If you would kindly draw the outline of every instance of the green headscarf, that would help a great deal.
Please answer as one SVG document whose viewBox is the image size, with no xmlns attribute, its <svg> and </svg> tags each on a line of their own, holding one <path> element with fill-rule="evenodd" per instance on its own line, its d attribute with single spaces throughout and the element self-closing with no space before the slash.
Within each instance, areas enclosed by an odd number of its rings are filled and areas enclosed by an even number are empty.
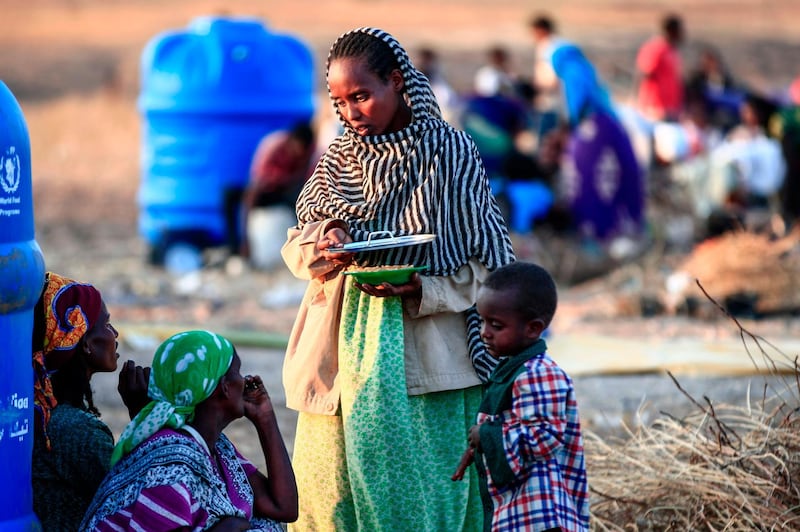
<svg viewBox="0 0 800 532">
<path fill-rule="evenodd" d="M 147 395 L 152 399 L 126 427 L 113 451 L 111 462 L 112 466 L 140 443 L 164 427 L 179 429 L 193 419 L 196 406 L 210 396 L 216 388 L 221 377 L 228 371 L 234 356 L 234 347 L 228 339 L 208 331 L 189 331 L 176 334 L 164 341 L 156 350 L 152 364 Z"/>
</svg>

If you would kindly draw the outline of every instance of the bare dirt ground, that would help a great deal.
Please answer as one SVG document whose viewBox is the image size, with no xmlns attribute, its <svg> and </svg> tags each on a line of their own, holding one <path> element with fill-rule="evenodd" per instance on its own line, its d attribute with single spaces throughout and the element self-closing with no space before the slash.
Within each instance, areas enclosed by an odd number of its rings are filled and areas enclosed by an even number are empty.
<svg viewBox="0 0 800 532">
<path fill-rule="evenodd" d="M 659 18 L 668 8 L 684 14 L 688 30 L 687 65 L 700 42 L 714 43 L 721 49 L 733 73 L 750 84 L 772 92 L 780 90 L 800 69 L 800 39 L 792 29 L 792 21 L 800 20 L 800 4 L 787 0 L 757 0 L 652 2 L 644 0 L 588 0 L 555 6 L 545 2 L 454 0 L 393 2 L 389 1 L 342 0 L 334 2 L 297 1 L 289 3 L 267 3 L 239 0 L 220 2 L 190 0 L 104 2 L 100 0 L 34 0 L 30 2 L 2 1 L 6 25 L 0 36 L 0 75 L 21 102 L 30 129 L 37 235 L 49 267 L 96 283 L 106 292 L 118 321 L 173 323 L 212 321 L 220 326 L 285 331 L 289 323 L 282 315 L 262 310 L 253 295 L 287 282 L 282 272 L 230 274 L 218 267 L 203 273 L 203 284 L 193 291 L 191 281 L 178 288 L 169 276 L 145 265 L 146 247 L 136 233 L 141 119 L 136 108 L 139 57 L 146 42 L 161 31 L 183 28 L 195 16 L 219 13 L 261 17 L 273 31 L 291 33 L 305 40 L 314 51 L 319 68 L 318 83 L 323 88 L 322 64 L 330 42 L 343 31 L 363 24 L 388 28 L 411 52 L 424 43 L 440 49 L 444 70 L 456 87 L 466 91 L 486 48 L 498 42 L 510 47 L 519 71 L 528 72 L 532 53 L 525 22 L 532 13 L 547 9 L 560 24 L 562 34 L 584 46 L 606 79 L 619 81 L 631 67 L 636 47 L 656 30 Z M 516 248 L 521 256 L 541 257 L 543 252 L 558 270 L 566 257 L 555 241 L 533 241 L 520 236 Z M 676 259 L 661 255 L 640 262 L 644 272 L 671 267 Z M 600 315 L 624 311 L 607 302 L 598 309 L 599 296 L 587 298 Z M 643 291 L 661 281 L 640 276 Z M 596 288 L 576 292 L 584 301 Z M 565 306 L 572 296 L 564 293 Z"/>
<path fill-rule="evenodd" d="M 364 24 L 386 28 L 411 51 L 425 44 L 440 50 L 444 70 L 456 88 L 465 91 L 488 46 L 501 43 L 510 49 L 520 72 L 527 73 L 533 56 L 525 22 L 532 13 L 547 9 L 560 24 L 562 34 L 582 45 L 622 100 L 630 95 L 630 74 L 636 47 L 656 30 L 659 18 L 669 9 L 685 16 L 689 38 L 685 60 L 689 65 L 701 41 L 719 46 L 735 76 L 762 90 L 776 93 L 800 71 L 800 37 L 795 30 L 800 17 L 800 3 L 793 0 L 586 0 L 573 2 L 448 0 L 356 0 L 279 2 L 183 0 L 116 0 L 0 0 L 5 25 L 0 35 L 0 76 L 20 101 L 30 130 L 37 234 L 48 268 L 95 284 L 103 291 L 116 323 L 146 326 L 200 326 L 226 330 L 287 333 L 294 317 L 297 285 L 285 271 L 261 272 L 227 266 L 222 257 L 212 257 L 210 266 L 198 275 L 178 278 L 146 264 L 146 247 L 136 232 L 141 120 L 136 108 L 139 57 L 146 42 L 160 31 L 184 27 L 194 16 L 219 13 L 262 17 L 273 31 L 293 33 L 306 41 L 316 54 L 319 87 L 323 87 L 322 66 L 328 45 L 344 31 Z M 625 274 L 603 278 L 584 285 L 563 287 L 556 334 L 596 332 L 630 338 L 733 337 L 739 331 L 722 317 L 701 320 L 676 317 L 642 318 L 639 305 L 641 296 L 661 289 L 664 276 L 679 258 L 658 252 L 626 266 Z M 548 257 L 556 269 L 568 253 L 549 240 L 514 237 L 520 258 Z M 795 316 L 782 316 L 746 323 L 755 333 L 771 338 L 797 336 L 800 326 Z M 587 387 L 600 402 L 607 386 Z M 131 351 L 146 358 L 146 349 L 132 345 Z M 609 389 L 630 385 L 609 382 Z M 263 299 L 273 294 L 271 307 Z"/>
</svg>

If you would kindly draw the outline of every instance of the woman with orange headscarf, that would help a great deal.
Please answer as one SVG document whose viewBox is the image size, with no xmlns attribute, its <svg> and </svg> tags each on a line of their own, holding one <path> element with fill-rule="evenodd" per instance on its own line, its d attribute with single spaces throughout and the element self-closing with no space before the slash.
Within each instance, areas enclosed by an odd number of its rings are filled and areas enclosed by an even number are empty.
<svg viewBox="0 0 800 532">
<path fill-rule="evenodd" d="M 32 471 L 33 481 L 34 511 L 45 530 L 76 530 L 98 486 L 110 468 L 110 459 L 114 444 L 112 433 L 100 419 L 93 401 L 90 379 L 94 373 L 117 371 L 117 331 L 109 321 L 110 315 L 99 291 L 93 286 L 47 272 L 42 293 L 34 311 L 33 350 L 35 426 Z M 145 402 L 148 372 L 128 361 L 120 376 L 120 393 L 130 412 L 136 413 Z"/>
</svg>

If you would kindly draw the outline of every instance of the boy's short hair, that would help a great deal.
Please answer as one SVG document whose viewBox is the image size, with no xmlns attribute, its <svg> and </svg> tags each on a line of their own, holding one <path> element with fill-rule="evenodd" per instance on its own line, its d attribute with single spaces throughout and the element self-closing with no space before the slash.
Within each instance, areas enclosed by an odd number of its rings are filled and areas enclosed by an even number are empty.
<svg viewBox="0 0 800 532">
<path fill-rule="evenodd" d="M 483 284 L 484 287 L 494 290 L 510 290 L 514 295 L 513 300 L 508 302 L 525 320 L 538 319 L 544 320 L 545 328 L 550 324 L 557 306 L 557 288 L 552 276 L 542 267 L 532 263 L 517 261 L 501 267 L 491 272 Z"/>
</svg>

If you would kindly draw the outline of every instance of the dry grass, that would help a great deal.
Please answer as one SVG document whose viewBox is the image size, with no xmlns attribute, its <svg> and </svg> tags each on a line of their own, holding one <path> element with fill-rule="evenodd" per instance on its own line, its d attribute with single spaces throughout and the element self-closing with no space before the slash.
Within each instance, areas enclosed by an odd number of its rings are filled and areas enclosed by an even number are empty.
<svg viewBox="0 0 800 532">
<path fill-rule="evenodd" d="M 749 332 L 734 318 L 729 316 L 739 329 L 745 350 L 752 360 L 759 356 L 769 360 L 776 372 L 789 363 L 795 370 L 785 381 L 785 389 L 763 389 L 758 400 L 749 400 L 743 406 L 717 405 L 707 396 L 701 402 L 688 395 L 672 375 L 677 388 L 691 399 L 697 410 L 681 419 L 665 414 L 653 424 L 628 431 L 627 437 L 616 439 L 601 438 L 592 433 L 586 433 L 586 448 L 592 498 L 593 529 L 606 531 L 697 530 L 717 531 L 790 530 L 800 529 L 800 386 L 800 369 L 796 358 L 792 359 L 765 340 Z M 746 336 L 755 343 L 760 353 L 752 354 L 744 340 Z"/>
<path fill-rule="evenodd" d="M 696 247 L 678 270 L 701 282 L 708 292 L 717 298 L 725 298 L 743 294 L 750 295 L 755 298 L 754 310 L 762 313 L 786 311 L 800 308 L 800 227 L 796 227 L 793 231 L 781 238 L 775 238 L 767 234 L 744 231 L 729 232 L 719 237 L 707 240 Z"/>
<path fill-rule="evenodd" d="M 715 408 L 710 404 L 684 419 L 661 418 L 653 426 L 641 428 L 626 441 L 605 441 L 589 433 L 586 442 L 593 499 L 592 511 L 595 530 L 779 530 L 800 528 L 800 486 L 796 482 L 800 474 L 800 421 L 796 416 L 797 405 L 783 403 L 769 410 L 766 403 L 741 407 L 726 406 Z"/>
</svg>

